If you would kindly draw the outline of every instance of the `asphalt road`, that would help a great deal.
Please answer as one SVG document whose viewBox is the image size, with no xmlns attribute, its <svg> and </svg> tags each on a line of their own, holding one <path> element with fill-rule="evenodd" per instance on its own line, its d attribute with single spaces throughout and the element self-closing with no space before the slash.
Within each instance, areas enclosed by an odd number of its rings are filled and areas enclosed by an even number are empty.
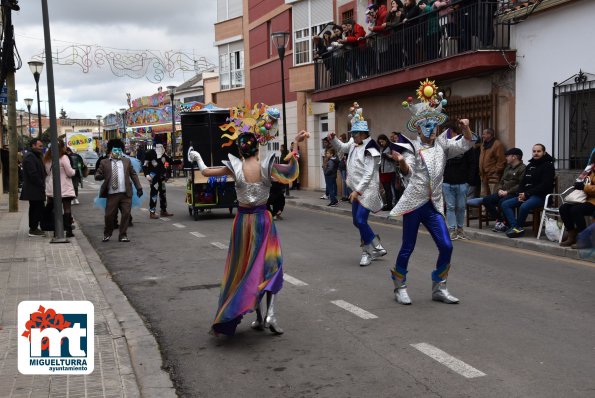
<svg viewBox="0 0 595 398">
<path fill-rule="evenodd" d="M 91 205 L 96 188 L 88 183 L 80 195 L 81 205 L 73 207 L 74 216 L 118 284 L 158 339 L 164 360 L 180 395 L 192 397 L 595 397 L 595 268 L 590 264 L 479 242 L 456 242 L 448 288 L 462 301 L 458 306 L 432 302 L 430 274 L 438 253 L 428 233 L 420 234 L 408 276 L 412 307 L 395 303 L 389 269 L 393 264 L 400 244 L 401 228 L 392 225 L 374 224 L 373 228 L 380 234 L 390 254 L 365 268 L 359 267 L 359 239 L 349 217 L 287 206 L 284 220 L 276 223 L 282 242 L 287 279 L 278 301 L 278 317 L 285 332 L 281 337 L 249 329 L 253 314 L 246 316 L 234 338 L 214 337 L 207 333 L 215 313 L 232 219 L 226 210 L 214 210 L 196 222 L 188 215 L 182 187 L 169 187 L 168 199 L 174 216 L 169 221 L 149 219 L 147 211 L 133 210 L 134 226 L 128 233 L 132 243 L 102 242 L 103 213 Z"/>
</svg>

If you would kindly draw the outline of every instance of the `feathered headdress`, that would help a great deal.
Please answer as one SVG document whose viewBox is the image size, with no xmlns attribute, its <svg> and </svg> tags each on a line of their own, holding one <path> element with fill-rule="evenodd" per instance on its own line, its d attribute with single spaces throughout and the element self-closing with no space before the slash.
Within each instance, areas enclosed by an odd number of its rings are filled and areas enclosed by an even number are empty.
<svg viewBox="0 0 595 398">
<path fill-rule="evenodd" d="M 447 100 L 443 98 L 443 92 L 438 92 L 438 88 L 435 84 L 435 81 L 426 80 L 420 83 L 420 86 L 416 92 L 420 102 L 413 105 L 413 98 L 410 97 L 402 103 L 403 107 L 409 109 L 413 115 L 407 124 L 408 131 L 417 132 L 419 127 L 425 137 L 430 137 L 436 126 L 441 125 L 448 119 L 447 115 L 443 113 L 443 107 L 447 105 Z"/>
<path fill-rule="evenodd" d="M 265 145 L 272 140 L 278 135 L 278 120 L 280 116 L 280 111 L 276 108 L 267 106 L 263 103 L 257 103 L 251 108 L 248 103 L 241 107 L 236 107 L 230 108 L 230 115 L 227 119 L 227 123 L 219 126 L 221 130 L 227 132 L 221 136 L 230 140 L 223 144 L 222 147 L 231 146 L 241 133 L 251 133 L 255 135 L 260 145 Z"/>
</svg>

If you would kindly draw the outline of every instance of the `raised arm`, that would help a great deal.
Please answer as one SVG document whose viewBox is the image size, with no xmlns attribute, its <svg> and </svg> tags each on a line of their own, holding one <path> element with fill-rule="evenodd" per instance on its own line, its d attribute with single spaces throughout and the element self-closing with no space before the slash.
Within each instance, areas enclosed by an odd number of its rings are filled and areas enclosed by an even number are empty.
<svg viewBox="0 0 595 398">
<path fill-rule="evenodd" d="M 336 134 L 334 132 L 330 132 L 327 136 L 331 144 L 334 148 L 339 156 L 339 154 L 346 154 L 348 153 L 351 146 L 352 141 L 351 139 L 346 143 L 341 142 L 341 141 L 336 138 Z"/>
<path fill-rule="evenodd" d="M 463 154 L 473 147 L 474 143 L 472 139 L 473 138 L 473 134 L 469 127 L 469 119 L 461 119 L 460 122 L 461 128 L 463 132 L 463 137 L 458 139 L 456 138 L 449 138 L 447 134 L 448 130 L 436 138 L 436 143 L 441 146 L 444 150 L 448 159 L 450 159 Z"/>
</svg>

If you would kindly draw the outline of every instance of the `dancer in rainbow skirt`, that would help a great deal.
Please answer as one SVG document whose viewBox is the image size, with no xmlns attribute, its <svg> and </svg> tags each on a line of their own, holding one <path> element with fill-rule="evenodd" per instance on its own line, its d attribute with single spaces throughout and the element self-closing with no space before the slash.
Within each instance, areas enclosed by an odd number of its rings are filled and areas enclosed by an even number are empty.
<svg viewBox="0 0 595 398">
<path fill-rule="evenodd" d="M 298 164 L 293 151 L 288 156 L 289 164 L 274 164 L 274 152 L 259 158 L 259 144 L 265 144 L 269 139 L 274 138 L 274 125 L 279 111 L 259 103 L 252 111 L 231 109 L 230 124 L 236 126 L 225 130 L 236 133 L 232 135 L 223 135 L 235 140 L 241 159 L 229 154 L 224 167 L 206 167 L 198 152 L 191 149 L 188 155 L 189 160 L 197 163 L 204 176 L 233 176 L 239 205 L 232 229 L 228 254 L 221 286 L 218 308 L 212 327 L 212 334 L 234 335 L 236 328 L 245 314 L 256 311 L 256 320 L 251 325 L 253 329 L 261 330 L 268 328 L 273 334 L 283 334 L 275 314 L 275 295 L 282 289 L 283 278 L 281 246 L 272 217 L 266 206 L 272 180 L 287 184 L 296 179 L 299 174 Z M 302 131 L 296 137 L 296 142 L 300 142 L 309 137 L 309 133 Z M 261 309 L 261 300 L 266 294 L 267 310 L 263 317 Z"/>
</svg>

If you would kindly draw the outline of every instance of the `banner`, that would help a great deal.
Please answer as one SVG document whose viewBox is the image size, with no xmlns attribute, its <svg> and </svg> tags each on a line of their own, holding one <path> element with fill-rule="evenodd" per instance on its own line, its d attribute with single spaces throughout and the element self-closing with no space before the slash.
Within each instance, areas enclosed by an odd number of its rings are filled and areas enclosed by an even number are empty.
<svg viewBox="0 0 595 398">
<path fill-rule="evenodd" d="M 95 151 L 96 147 L 96 141 L 93 136 L 93 133 L 87 132 L 77 132 L 73 133 L 66 133 L 66 146 L 71 148 L 74 152 L 89 151 Z"/>
</svg>

